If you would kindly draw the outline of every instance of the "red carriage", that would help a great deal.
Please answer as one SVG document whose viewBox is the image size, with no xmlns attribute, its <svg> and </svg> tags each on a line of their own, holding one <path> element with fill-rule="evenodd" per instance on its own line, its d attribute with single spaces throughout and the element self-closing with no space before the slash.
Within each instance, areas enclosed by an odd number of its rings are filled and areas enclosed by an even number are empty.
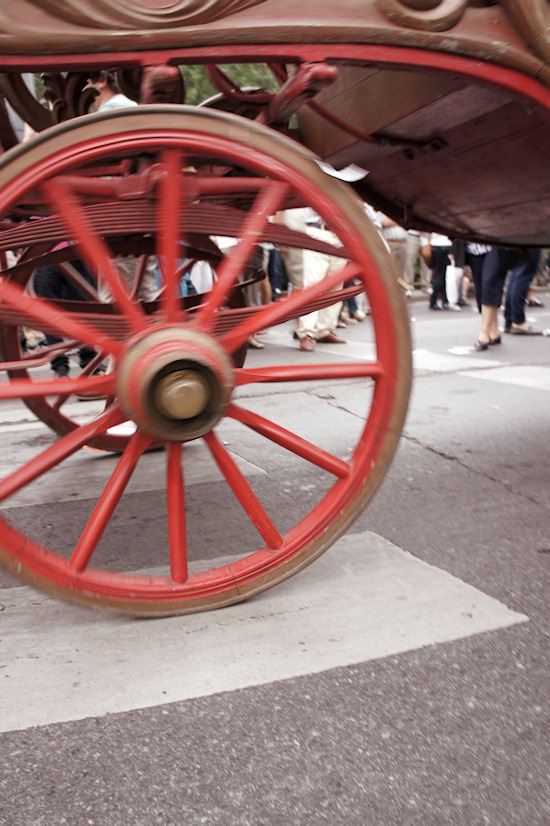
<svg viewBox="0 0 550 826">
<path fill-rule="evenodd" d="M 374 205 L 405 226 L 506 245 L 546 245 L 550 236 L 550 79 L 547 2 L 453 0 L 345 0 L 341 3 L 235 0 L 204 2 L 4 0 L 0 5 L 2 93 L 0 180 L 0 248 L 4 261 L 0 287 L 3 400 L 20 398 L 61 437 L 41 448 L 0 481 L 5 518 L 0 524 L 0 556 L 7 568 L 29 582 L 77 602 L 136 615 L 162 615 L 208 609 L 242 600 L 291 576 L 321 554 L 349 527 L 380 485 L 397 444 L 407 408 L 411 369 L 407 313 L 383 244 L 365 214 L 364 201 Z M 368 341 L 353 360 L 317 354 L 297 364 L 279 348 L 263 361 L 245 362 L 247 340 L 260 330 L 273 329 L 357 292 L 365 292 L 370 309 Z M 17 498 L 61 471 L 86 446 L 103 451 L 82 484 L 98 497 L 55 548 L 47 531 L 18 520 Z M 256 279 L 250 263 L 259 244 L 315 251 L 340 260 L 340 266 L 320 283 L 265 306 L 245 306 L 242 283 Z M 133 536 L 126 536 L 118 555 L 110 551 L 116 517 L 139 475 L 142 492 L 160 473 L 166 493 L 158 510 L 163 527 L 146 560 L 132 558 Z M 231 499 L 248 528 L 227 528 L 227 546 L 205 549 L 205 512 L 194 518 L 190 494 L 208 461 L 216 470 L 214 509 Z M 121 88 L 140 106 L 91 116 L 86 82 L 91 72 L 107 68 L 116 72 Z M 52 302 L 33 293 L 32 272 L 47 264 L 59 267 L 87 300 Z M 330 243 L 288 228 L 272 219 L 282 210 L 309 205 L 333 234 Z M 199 107 L 186 105 L 183 66 L 204 64 L 220 93 Z M 207 261 L 217 275 L 212 290 L 196 298 L 180 297 L 180 278 L 190 261 Z M 62 381 L 50 375 L 48 364 L 54 353 L 84 346 L 96 356 L 79 374 Z M 239 88 L 224 66 L 241 63 L 265 63 L 276 82 L 277 90 Z M 312 436 L 318 388 L 335 393 L 335 429 Z M 362 392 L 350 429 L 339 419 L 337 394 L 351 385 Z M 21 331 L 29 327 L 64 339 L 38 352 L 23 349 Z M 97 286 L 81 283 L 74 261 L 82 259 L 110 290 L 111 301 L 100 300 Z M 303 389 L 312 406 L 291 410 L 277 402 L 277 390 Z M 163 286 L 154 298 L 142 295 L 143 278 L 154 260 Z M 37 133 L 27 141 L 17 141 L 7 104 Z M 23 75 L 41 72 L 47 104 L 29 91 Z M 79 410 L 73 399 L 80 393 L 105 395 L 99 406 Z M 131 280 L 123 279 L 119 262 L 129 256 L 135 263 Z M 351 166 L 359 173 L 351 186 L 337 179 Z M 218 237 L 232 239 L 223 252 Z"/>
</svg>

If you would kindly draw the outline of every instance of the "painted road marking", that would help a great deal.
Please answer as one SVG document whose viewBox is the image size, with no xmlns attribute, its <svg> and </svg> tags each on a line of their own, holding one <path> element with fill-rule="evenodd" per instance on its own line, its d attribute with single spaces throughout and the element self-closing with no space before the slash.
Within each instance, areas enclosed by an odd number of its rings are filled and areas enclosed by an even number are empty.
<svg viewBox="0 0 550 826">
<path fill-rule="evenodd" d="M 413 350 L 413 366 L 415 371 L 425 371 L 442 373 L 449 372 L 454 372 L 458 370 L 466 370 L 470 368 L 486 368 L 492 366 L 497 366 L 501 364 L 499 361 L 481 360 L 477 357 L 471 357 L 466 355 L 450 353 L 438 353 L 422 350 Z"/>
<path fill-rule="evenodd" d="M 482 378 L 487 380 L 542 390 L 550 391 L 550 368 L 534 365 L 508 365 L 493 369 L 489 369 L 478 372 L 461 371 L 459 375 L 467 377 Z"/>
<path fill-rule="evenodd" d="M 144 621 L 95 613 L 51 599 L 25 586 L 1 590 L 3 651 L 0 684 L 2 691 L 1 731 L 7 731 L 115 713 L 255 686 L 367 661 L 525 622 L 527 618 L 451 575 L 416 558 L 374 533 L 347 535 L 314 564 L 285 583 L 249 601 L 217 611 L 181 617 Z"/>
<path fill-rule="evenodd" d="M 413 367 L 415 371 L 444 372 L 454 372 L 458 370 L 467 370 L 468 368 L 498 366 L 501 362 L 494 360 L 480 359 L 473 355 L 473 347 L 462 348 L 460 354 L 438 353 L 423 349 L 413 349 Z M 315 349 L 318 353 L 352 360 L 373 360 L 376 356 L 376 349 L 374 343 L 348 340 L 346 345 L 320 345 Z M 298 343 L 293 341 L 288 330 L 281 330 L 277 329 L 269 332 L 265 339 L 266 343 L 297 349 Z"/>
</svg>

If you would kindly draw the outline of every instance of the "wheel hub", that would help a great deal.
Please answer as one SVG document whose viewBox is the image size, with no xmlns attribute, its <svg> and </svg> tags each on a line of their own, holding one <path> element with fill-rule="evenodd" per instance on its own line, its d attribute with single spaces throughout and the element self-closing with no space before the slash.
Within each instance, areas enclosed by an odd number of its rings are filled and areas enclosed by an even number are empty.
<svg viewBox="0 0 550 826">
<path fill-rule="evenodd" d="M 233 366 L 228 356 L 213 337 L 191 328 L 167 326 L 148 333 L 132 342 L 120 361 L 117 372 L 117 394 L 123 410 L 142 429 L 158 440 L 185 441 L 200 437 L 213 428 L 225 412 L 234 384 Z"/>
</svg>

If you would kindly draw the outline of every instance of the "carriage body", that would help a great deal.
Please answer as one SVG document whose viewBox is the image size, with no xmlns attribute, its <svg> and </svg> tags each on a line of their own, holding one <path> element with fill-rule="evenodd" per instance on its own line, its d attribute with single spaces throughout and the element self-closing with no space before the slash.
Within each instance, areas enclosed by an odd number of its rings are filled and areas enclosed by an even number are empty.
<svg viewBox="0 0 550 826">
<path fill-rule="evenodd" d="M 9 570 L 45 589 L 93 607 L 140 615 L 163 615 L 215 608 L 249 597 L 288 578 L 319 556 L 347 529 L 377 491 L 394 453 L 406 413 L 412 371 L 407 310 L 384 245 L 364 213 L 366 201 L 408 228 L 507 246 L 543 246 L 550 243 L 550 79 L 547 0 L 492 2 L 460 0 L 345 0 L 339 3 L 282 0 L 223 0 L 203 2 L 5 0 L 0 3 L 0 80 L 3 97 L 37 134 L 26 143 L 17 141 L 4 103 L 0 116 L 0 251 L 17 255 L 0 277 L 2 399 L 20 398 L 61 437 L 0 481 L 0 557 Z M 280 347 L 266 363 L 244 363 L 249 336 L 331 308 L 338 301 L 365 292 L 370 313 L 364 348 L 349 362 L 328 349 L 326 359 L 297 365 Z M 50 535 L 29 535 L 18 519 L 28 488 L 90 445 L 114 455 L 103 463 L 105 481 L 78 528 L 59 529 L 61 546 L 54 551 Z M 325 277 L 267 306 L 246 305 L 240 298 L 257 247 L 297 250 L 326 267 Z M 164 533 L 138 554 L 131 536 L 120 560 L 107 548 L 110 522 L 161 473 L 165 476 Z M 204 450 L 219 476 L 207 476 L 216 504 L 227 501 L 219 486 L 222 480 L 251 531 L 228 529 L 219 556 L 205 546 L 203 524 L 193 524 L 193 485 L 187 486 L 187 463 L 204 468 Z M 308 403 L 341 390 L 343 399 L 354 381 L 349 421 L 315 437 L 316 406 L 289 411 L 263 392 L 267 386 L 323 386 L 325 393 L 306 395 Z M 99 68 L 115 71 L 123 88 L 142 106 L 89 116 L 86 77 Z M 47 301 L 33 293 L 33 272 L 42 265 L 56 266 L 82 294 L 82 301 Z M 187 107 L 180 66 L 205 64 L 220 93 L 202 106 Z M 51 356 L 84 345 L 95 355 L 78 377 L 63 383 L 44 374 Z M 276 80 L 277 90 L 239 88 L 224 71 L 224 64 L 265 63 Z M 180 279 L 189 261 L 208 261 L 215 275 L 211 291 L 192 301 L 182 297 Z M 308 206 L 321 218 L 323 230 L 294 229 L 279 219 L 282 212 Z M 60 341 L 38 355 L 22 350 L 20 331 L 31 325 Z M 75 393 L 93 390 L 107 399 L 85 419 L 68 411 Z M 46 81 L 47 107 L 29 93 L 21 75 L 40 71 Z M 108 302 L 74 273 L 77 258 L 111 291 Z M 143 279 L 154 267 L 162 286 L 152 299 L 142 296 Z M 134 260 L 131 281 L 125 280 L 122 259 Z M 351 167 L 357 173 L 350 188 L 339 180 Z M 361 392 L 364 405 L 359 416 L 355 399 Z M 225 251 L 219 238 L 234 241 Z"/>
<path fill-rule="evenodd" d="M 406 226 L 508 244 L 547 245 L 550 222 L 548 110 L 550 106 L 550 67 L 549 10 L 547 0 L 494 2 L 483 0 L 381 0 L 333 2 L 249 0 L 209 3 L 60 3 L 41 0 L 2 2 L 0 20 L 3 71 L 82 72 L 91 67 L 116 66 L 130 71 L 163 64 L 265 62 L 274 68 L 280 83 L 301 64 L 325 64 L 338 69 L 332 81 L 309 89 L 296 108 L 299 123 L 296 138 L 338 169 L 354 163 L 368 174 L 356 187 L 361 196 Z M 66 89 L 65 96 L 54 102 L 53 119 L 70 117 L 78 110 Z M 41 112 L 35 125 L 44 128 L 53 116 Z M 251 100 L 249 104 L 265 112 L 269 103 Z M 241 109 L 244 101 L 237 96 L 227 108 Z M 20 85 L 10 96 L 13 101 L 23 90 Z M 281 117 L 274 127 L 288 126 Z"/>
</svg>

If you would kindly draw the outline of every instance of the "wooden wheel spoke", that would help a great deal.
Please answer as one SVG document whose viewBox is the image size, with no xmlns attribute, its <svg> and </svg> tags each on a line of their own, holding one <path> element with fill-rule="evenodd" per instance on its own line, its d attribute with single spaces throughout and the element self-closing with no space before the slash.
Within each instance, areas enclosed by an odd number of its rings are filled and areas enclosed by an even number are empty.
<svg viewBox="0 0 550 826">
<path fill-rule="evenodd" d="M 95 379 L 91 379 L 92 383 L 90 385 L 90 377 L 104 359 L 104 354 L 100 353 L 95 355 L 87 365 L 82 369 L 78 378 L 82 381 L 83 377 L 86 381 L 85 386 L 74 391 L 76 393 L 82 392 L 82 390 L 96 394 L 107 395 L 109 396 L 113 394 L 115 386 L 114 375 L 109 376 L 111 380 L 109 383 L 105 382 L 105 389 L 103 389 L 103 385 L 99 384 L 99 386 L 96 390 L 97 385 L 93 383 Z M 59 411 L 71 396 L 63 392 L 52 406 L 55 411 Z M 111 403 L 109 401 L 106 407 Z M 67 389 L 63 386 L 63 390 Z M 66 382 L 64 379 L 64 386 Z"/>
<path fill-rule="evenodd" d="M 0 382 L 0 400 L 18 398 L 61 438 L 34 445 L 34 459 L 7 460 L 0 486 L 0 503 L 12 520 L 0 519 L 0 559 L 15 575 L 74 602 L 128 615 L 169 616 L 229 605 L 265 590 L 303 569 L 340 537 L 375 493 L 394 452 L 405 415 L 411 377 L 407 317 L 377 233 L 343 184 L 321 175 L 310 154 L 247 119 L 218 111 L 159 105 L 126 109 L 115 117 L 77 118 L 22 146 L 2 165 L 2 249 L 23 251 L 11 269 L 0 272 L 0 313 L 4 376 Z M 368 344 L 344 354 L 329 347 L 326 366 L 320 344 L 312 358 L 267 359 L 243 367 L 247 339 L 257 332 L 327 308 L 364 289 L 372 316 Z M 270 304 L 247 306 L 243 292 L 258 281 L 252 265 L 263 243 L 305 254 L 308 278 L 327 273 L 321 281 Z M 149 554 L 141 572 L 132 552 L 117 558 L 117 527 L 138 480 L 156 491 L 159 459 L 166 516 L 161 535 L 142 531 Z M 86 453 L 92 461 L 95 493 L 68 553 L 62 526 L 82 509 L 62 508 L 51 528 L 27 513 L 26 502 L 49 500 L 46 484 L 63 485 L 81 471 L 88 477 Z M 197 481 L 203 480 L 201 439 L 212 456 L 211 468 L 225 489 L 206 535 L 201 518 L 191 518 L 187 458 L 194 462 Z M 246 400 L 255 382 L 279 390 L 318 387 L 329 380 L 335 397 L 320 393 L 278 415 Z M 33 297 L 22 290 L 40 265 L 56 266 L 83 299 Z M 181 280 L 196 261 L 214 267 L 217 280 L 210 292 L 181 297 Z M 310 208 L 330 229 L 300 231 L 278 221 L 277 213 L 298 207 Z M 26 326 L 59 343 L 58 347 L 22 352 L 21 337 Z M 71 268 L 79 269 L 85 262 L 114 303 L 102 304 Z M 68 357 L 71 378 L 60 383 L 42 360 L 60 354 Z M 164 281 L 153 299 L 144 300 L 153 265 Z M 106 395 L 107 401 L 81 406 L 70 402 L 90 390 Z M 77 372 L 75 351 L 92 349 L 92 363 Z M 269 473 L 260 484 L 249 476 L 247 467 L 266 467 Z M 114 453 L 96 463 L 84 447 Z M 235 437 L 234 447 L 224 446 L 220 434 L 226 426 Z M 112 374 L 94 376 L 99 360 L 108 360 Z M 336 420 L 329 433 L 319 417 L 325 413 Z M 345 403 L 355 384 L 354 399 L 353 411 Z M 248 462 L 240 464 L 239 436 Z M 28 332 L 29 347 L 43 339 Z M 230 514 L 218 510 L 229 496 Z M 166 454 L 143 454 L 159 445 Z M 314 418 L 308 427 L 303 415 L 306 408 Z M 270 496 L 275 485 L 283 495 Z"/>
<path fill-rule="evenodd" d="M 205 328 L 210 329 L 213 325 L 213 314 L 222 307 L 226 301 L 228 294 L 261 238 L 269 217 L 277 212 L 281 206 L 289 187 L 285 183 L 271 180 L 262 187 L 243 223 L 240 233 L 241 240 L 236 244 L 224 258 L 217 272 L 217 280 L 207 300 L 197 313 L 197 319 Z"/>
<path fill-rule="evenodd" d="M 329 364 L 324 363 L 301 365 L 292 365 L 270 366 L 255 368 L 242 368 L 237 371 L 235 385 L 240 386 L 252 383 L 287 382 L 298 381 L 344 379 L 368 377 L 376 379 L 384 375 L 384 368 L 376 361 L 358 361 L 351 363 Z"/>
<path fill-rule="evenodd" d="M 30 353 L 25 353 L 21 358 L 0 362 L 0 373 L 7 371 L 26 370 L 46 365 L 50 363 L 53 357 L 60 354 L 67 353 L 77 347 L 79 342 L 65 340 L 65 341 L 51 345 L 40 347 Z"/>
<path fill-rule="evenodd" d="M 0 482 L 0 501 L 1 501 L 23 488 L 81 448 L 93 437 L 124 421 L 126 417 L 117 405 L 110 408 L 91 422 L 76 428 L 56 442 L 23 466 L 19 468 Z"/>
<path fill-rule="evenodd" d="M 77 544 L 69 562 L 69 566 L 81 571 L 85 569 L 97 545 L 100 540 L 111 517 L 119 502 L 141 456 L 153 440 L 138 431 L 134 435 L 119 460 Z"/>
<path fill-rule="evenodd" d="M 283 546 L 283 540 L 244 476 L 234 461 L 213 432 L 209 432 L 204 438 L 215 460 L 236 497 L 269 548 L 275 550 Z"/>
<path fill-rule="evenodd" d="M 149 256 L 144 254 L 139 257 L 134 283 L 132 287 L 131 294 L 133 299 L 137 300 L 139 297 L 142 285 L 147 271 Z"/>
<path fill-rule="evenodd" d="M 71 283 L 76 290 L 85 298 L 97 302 L 99 301 L 99 296 L 97 288 L 91 284 L 82 276 L 71 262 L 65 261 L 67 262 L 60 262 L 58 266 L 66 280 Z"/>
<path fill-rule="evenodd" d="M 94 393 L 109 394 L 113 392 L 115 384 L 115 377 L 112 373 L 108 375 L 96 377 L 85 375 L 72 379 L 48 379 L 36 381 L 23 378 L 10 380 L 10 383 L 0 383 L 0 400 L 19 398 L 34 398 L 44 396 L 59 396 L 63 398 L 84 391 L 93 391 Z"/>
<path fill-rule="evenodd" d="M 33 297 L 26 294 L 23 288 L 16 284 L 10 282 L 6 279 L 0 277 L 0 300 L 14 307 L 28 319 L 56 330 L 63 337 L 69 336 L 80 342 L 82 342 L 116 356 L 121 352 L 121 344 L 114 339 L 100 332 L 95 328 L 76 318 L 70 313 L 60 309 L 45 299 Z M 25 326 L 33 326 L 29 324 Z"/>
<path fill-rule="evenodd" d="M 184 198 L 182 191 L 182 183 L 184 179 L 182 172 L 183 159 L 181 151 L 177 149 L 167 149 L 162 153 L 161 164 L 163 168 L 163 174 L 161 179 L 159 197 L 159 211 L 158 218 L 160 230 L 159 249 L 159 262 L 165 287 L 162 296 L 162 304 L 167 322 L 172 322 L 176 320 L 180 306 L 178 271 L 178 259 L 181 258 L 180 215 Z"/>
<path fill-rule="evenodd" d="M 273 326 L 286 320 L 291 314 L 300 315 L 300 309 L 320 296 L 331 291 L 344 281 L 359 275 L 361 271 L 359 266 L 347 263 L 341 269 L 328 275 L 318 283 L 293 294 L 290 298 L 283 301 L 278 301 L 257 310 L 229 332 L 221 337 L 220 342 L 230 353 L 245 343 L 251 335 L 258 330 Z"/>
<path fill-rule="evenodd" d="M 319 448 L 310 442 L 267 419 L 252 412 L 231 404 L 228 410 L 228 415 L 244 424 L 261 435 L 293 453 L 340 478 L 346 478 L 350 473 L 350 465 L 344 461 Z"/>
<path fill-rule="evenodd" d="M 121 311 L 126 314 L 133 330 L 138 331 L 144 327 L 144 316 L 138 304 L 133 301 L 113 260 L 107 245 L 95 232 L 92 224 L 74 193 L 62 182 L 55 178 L 41 184 L 48 198 L 53 209 L 60 214 L 61 219 L 84 253 L 87 260 L 92 262 L 99 276 L 103 278 L 113 293 L 114 301 Z"/>
<path fill-rule="evenodd" d="M 179 584 L 184 583 L 188 577 L 186 526 L 184 480 L 181 459 L 182 450 L 180 443 L 170 443 L 167 448 L 167 506 L 169 549 L 172 580 Z"/>
</svg>

